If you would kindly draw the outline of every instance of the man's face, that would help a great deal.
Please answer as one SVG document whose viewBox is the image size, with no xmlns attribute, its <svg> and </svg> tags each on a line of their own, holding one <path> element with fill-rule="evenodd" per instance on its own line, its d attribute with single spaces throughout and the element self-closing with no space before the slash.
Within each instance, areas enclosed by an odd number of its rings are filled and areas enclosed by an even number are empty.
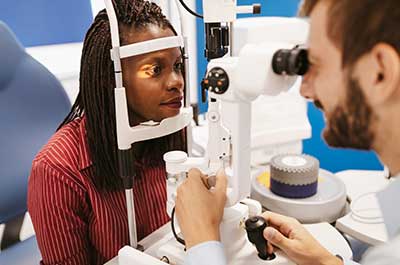
<svg viewBox="0 0 400 265">
<path fill-rule="evenodd" d="M 341 52 L 328 37 L 327 30 L 327 25 L 329 5 L 328 1 L 321 1 L 314 9 L 310 17 L 309 55 L 310 69 L 304 77 L 301 89 L 301 94 L 305 97 L 314 100 L 315 105 L 319 108 L 323 110 L 326 120 L 326 127 L 324 130 L 323 135 L 328 144 L 335 147 L 348 147 L 360 149 L 370 149 L 373 141 L 373 135 L 370 123 L 372 115 L 372 111 L 366 101 L 358 80 L 352 77 L 353 69 L 343 69 Z"/>
</svg>

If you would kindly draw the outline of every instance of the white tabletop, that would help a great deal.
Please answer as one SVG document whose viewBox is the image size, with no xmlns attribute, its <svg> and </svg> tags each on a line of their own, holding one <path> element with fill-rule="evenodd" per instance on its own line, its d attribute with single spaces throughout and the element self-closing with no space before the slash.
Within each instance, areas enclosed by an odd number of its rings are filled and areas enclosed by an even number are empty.
<svg viewBox="0 0 400 265">
<path fill-rule="evenodd" d="M 336 176 L 340 178 L 345 184 L 349 199 L 353 200 L 366 193 L 379 191 L 383 189 L 388 185 L 389 181 L 384 175 L 383 171 L 348 170 L 347 170 L 336 173 Z M 361 241 L 372 245 L 376 245 L 387 241 L 387 236 L 386 229 L 383 223 L 377 224 L 370 224 L 361 222 L 352 217 L 351 212 L 336 221 L 336 228 L 340 231 L 353 237 Z M 367 200 L 360 200 L 359 204 L 367 203 Z M 370 205 L 364 205 L 368 207 Z"/>
<path fill-rule="evenodd" d="M 339 254 L 346 259 L 352 259 L 352 253 L 350 247 L 340 233 L 328 223 L 320 223 L 318 224 L 305 225 L 305 228 L 326 248 L 333 254 Z M 145 253 L 155 256 L 158 248 L 169 241 L 171 241 L 172 237 L 170 230 L 170 223 L 168 223 L 162 227 L 151 234 L 139 243 L 146 249 Z M 274 260 L 269 262 L 271 265 L 276 264 L 294 264 L 282 256 L 282 258 Z M 104 265 L 119 265 L 118 258 L 117 256 L 111 260 Z M 243 264 L 243 262 L 239 262 L 238 264 Z M 281 262 L 286 260 L 286 262 Z"/>
</svg>

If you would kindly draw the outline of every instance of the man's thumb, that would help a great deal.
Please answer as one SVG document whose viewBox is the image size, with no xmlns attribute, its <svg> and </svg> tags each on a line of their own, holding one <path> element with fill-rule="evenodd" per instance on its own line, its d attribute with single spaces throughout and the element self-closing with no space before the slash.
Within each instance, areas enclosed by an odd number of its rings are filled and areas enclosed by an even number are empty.
<svg viewBox="0 0 400 265">
<path fill-rule="evenodd" d="M 284 251 L 289 247 L 290 241 L 290 240 L 283 235 L 277 230 L 276 229 L 271 227 L 266 227 L 263 232 L 264 238 L 270 242 L 272 244 L 278 247 Z"/>
</svg>

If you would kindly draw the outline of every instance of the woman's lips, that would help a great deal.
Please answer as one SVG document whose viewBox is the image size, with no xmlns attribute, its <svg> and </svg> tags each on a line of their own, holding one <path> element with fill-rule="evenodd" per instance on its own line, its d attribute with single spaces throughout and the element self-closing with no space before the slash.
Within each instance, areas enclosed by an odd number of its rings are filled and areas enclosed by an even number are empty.
<svg viewBox="0 0 400 265">
<path fill-rule="evenodd" d="M 162 103 L 161 106 L 164 106 L 175 109 L 180 109 L 182 105 L 182 102 L 180 101 L 175 101 L 177 102 Z"/>
</svg>

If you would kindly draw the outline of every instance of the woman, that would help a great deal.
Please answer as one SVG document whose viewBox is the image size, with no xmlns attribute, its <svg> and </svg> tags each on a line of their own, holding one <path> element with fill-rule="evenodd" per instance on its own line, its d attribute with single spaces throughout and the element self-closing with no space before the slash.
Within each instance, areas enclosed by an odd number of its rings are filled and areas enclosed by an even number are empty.
<svg viewBox="0 0 400 265">
<path fill-rule="evenodd" d="M 124 190 L 118 172 L 118 165 L 115 120 L 114 92 L 115 82 L 112 62 L 110 58 L 111 40 L 108 17 L 104 9 L 96 17 L 85 37 L 81 62 L 80 91 L 71 111 L 55 134 L 43 148 L 34 160 L 28 188 L 28 207 L 36 233 L 38 243 L 42 256 L 42 264 L 102 264 L 114 257 L 122 246 L 129 244 L 128 227 Z M 178 114 L 183 96 L 184 87 L 181 51 L 177 48 L 173 48 L 127 58 L 122 60 L 123 74 L 127 97 L 131 127 L 149 119 L 157 121 Z M 139 240 L 166 223 L 169 219 L 166 213 L 166 193 L 165 168 L 162 158 L 163 153 L 173 149 L 185 149 L 184 132 L 182 131 L 171 135 L 137 144 L 132 147 L 136 177 L 134 181 L 134 189 L 137 231 Z M 158 38 L 176 35 L 174 30 L 157 5 L 143 0 L 121 0 L 114 4 L 119 26 L 122 45 Z"/>
</svg>

